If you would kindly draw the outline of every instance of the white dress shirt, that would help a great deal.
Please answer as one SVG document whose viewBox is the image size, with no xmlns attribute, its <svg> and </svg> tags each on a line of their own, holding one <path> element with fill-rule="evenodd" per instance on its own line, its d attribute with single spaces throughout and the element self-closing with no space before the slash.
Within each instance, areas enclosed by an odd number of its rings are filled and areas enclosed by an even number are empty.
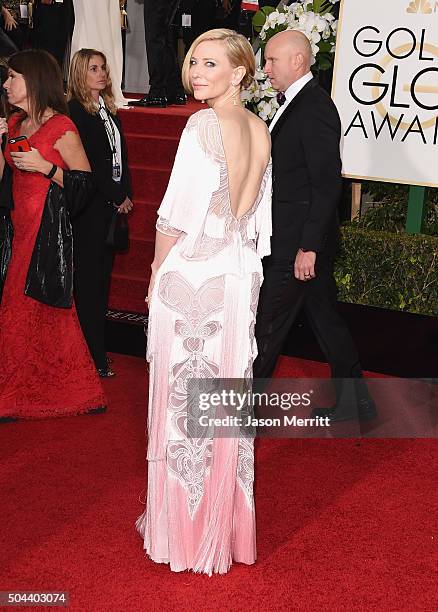
<svg viewBox="0 0 438 612">
<path fill-rule="evenodd" d="M 270 124 L 269 129 L 272 133 L 273 128 L 282 114 L 290 103 L 307 83 L 313 78 L 313 74 L 309 71 L 308 73 L 296 81 L 284 92 L 286 99 L 283 105 L 279 107 Z"/>
</svg>

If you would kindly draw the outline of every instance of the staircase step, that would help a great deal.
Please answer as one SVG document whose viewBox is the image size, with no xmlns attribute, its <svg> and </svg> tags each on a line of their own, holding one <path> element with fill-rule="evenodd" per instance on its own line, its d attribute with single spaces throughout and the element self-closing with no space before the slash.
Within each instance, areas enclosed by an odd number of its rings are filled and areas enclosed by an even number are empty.
<svg viewBox="0 0 438 612">
<path fill-rule="evenodd" d="M 129 134 L 125 134 L 128 151 L 128 159 L 137 161 L 150 167 L 168 168 L 169 173 L 173 165 L 179 141 L 178 137 L 163 136 L 157 135 Z"/>
<path fill-rule="evenodd" d="M 144 313 L 148 311 L 144 300 L 146 296 L 149 283 L 149 279 L 127 275 L 113 274 L 111 278 L 111 282 L 109 304 L 109 309 Z"/>
<path fill-rule="evenodd" d="M 159 203 L 162 199 L 166 190 L 170 174 L 170 170 L 165 168 L 155 168 L 145 165 L 130 164 L 133 192 L 133 196 L 135 200 L 145 200 Z"/>
<path fill-rule="evenodd" d="M 113 273 L 116 274 L 135 276 L 141 278 L 145 278 L 149 276 L 150 268 L 154 254 L 154 240 L 147 240 L 140 238 L 131 237 L 130 241 L 129 250 L 125 253 L 120 253 L 116 255 L 113 268 Z"/>
<path fill-rule="evenodd" d="M 170 114 L 168 109 L 143 109 L 131 108 L 129 109 L 121 109 L 119 112 L 123 127 L 124 133 L 151 133 L 164 136 L 174 136 L 179 138 L 184 128 L 190 114 L 185 109 L 180 114 L 174 113 Z"/>
<path fill-rule="evenodd" d="M 128 252 L 116 255 L 111 281 L 109 308 L 117 310 L 146 313 L 147 309 L 144 301 L 149 283 L 150 268 L 154 253 L 156 213 L 166 190 L 180 136 L 189 116 L 200 109 L 202 105 L 192 100 L 186 106 L 157 109 L 129 108 L 120 110 L 120 115 L 127 142 L 133 188 L 134 209 L 129 218 L 130 232 L 130 247 Z"/>
</svg>

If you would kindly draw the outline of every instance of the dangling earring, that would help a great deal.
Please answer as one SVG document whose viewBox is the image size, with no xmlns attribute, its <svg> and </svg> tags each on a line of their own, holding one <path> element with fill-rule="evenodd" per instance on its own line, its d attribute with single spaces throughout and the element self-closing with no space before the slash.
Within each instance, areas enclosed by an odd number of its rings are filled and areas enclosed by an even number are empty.
<svg viewBox="0 0 438 612">
<path fill-rule="evenodd" d="M 237 97 L 237 86 L 233 83 L 230 84 L 235 88 L 235 90 L 232 97 L 233 99 L 233 104 L 234 106 L 238 106 Z"/>
</svg>

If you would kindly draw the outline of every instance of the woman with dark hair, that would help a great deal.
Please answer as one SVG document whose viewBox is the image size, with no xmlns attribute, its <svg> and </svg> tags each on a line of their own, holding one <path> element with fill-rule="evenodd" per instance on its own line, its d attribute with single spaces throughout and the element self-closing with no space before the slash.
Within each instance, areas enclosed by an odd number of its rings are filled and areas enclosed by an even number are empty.
<svg viewBox="0 0 438 612">
<path fill-rule="evenodd" d="M 7 121 L 0 119 L 0 134 L 10 133 L 4 156 L 0 153 L 0 177 L 5 173 L 5 162 L 12 168 L 12 191 L 14 206 L 12 217 L 14 232 L 11 257 L 7 272 L 0 309 L 0 420 L 62 416 L 102 410 L 105 402 L 101 386 L 85 343 L 71 298 L 72 257 L 71 228 L 66 209 L 73 211 L 84 205 L 90 178 L 90 168 L 75 126 L 68 117 L 60 70 L 54 58 L 45 51 L 27 50 L 10 57 L 8 77 L 4 85 L 9 103 L 16 110 Z M 15 152 L 20 147 L 23 152 Z"/>
<path fill-rule="evenodd" d="M 109 71 L 105 55 L 95 49 L 80 49 L 72 59 L 68 84 L 68 95 L 70 115 L 78 130 L 91 166 L 96 190 L 93 198 L 73 223 L 75 243 L 75 297 L 80 323 L 100 376 L 109 377 L 115 375 L 108 363 L 105 347 L 105 321 L 108 302 L 110 276 L 114 257 L 114 249 L 107 244 L 107 237 L 116 206 L 120 214 L 127 213 L 132 209 L 130 176 L 128 166 L 126 146 L 117 112 Z"/>
</svg>

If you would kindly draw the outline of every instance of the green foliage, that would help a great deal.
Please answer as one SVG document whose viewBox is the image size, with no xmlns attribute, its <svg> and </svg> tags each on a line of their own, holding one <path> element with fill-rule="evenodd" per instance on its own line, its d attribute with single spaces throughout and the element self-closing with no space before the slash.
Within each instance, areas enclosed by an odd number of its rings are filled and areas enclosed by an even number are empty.
<svg viewBox="0 0 438 612">
<path fill-rule="evenodd" d="M 359 221 L 353 223 L 358 227 L 391 232 L 402 233 L 405 231 L 409 185 L 373 182 L 364 182 L 362 185 L 363 192 L 372 196 L 374 203 L 372 207 L 363 215 Z M 438 189 L 431 188 L 426 190 L 426 211 L 423 229 L 423 234 L 438 236 Z"/>
<path fill-rule="evenodd" d="M 432 236 L 399 234 L 363 229 L 353 225 L 342 226 L 342 247 L 335 264 L 335 276 L 339 290 L 339 297 L 341 301 L 404 311 L 433 316 L 438 316 L 438 238 Z"/>
</svg>

